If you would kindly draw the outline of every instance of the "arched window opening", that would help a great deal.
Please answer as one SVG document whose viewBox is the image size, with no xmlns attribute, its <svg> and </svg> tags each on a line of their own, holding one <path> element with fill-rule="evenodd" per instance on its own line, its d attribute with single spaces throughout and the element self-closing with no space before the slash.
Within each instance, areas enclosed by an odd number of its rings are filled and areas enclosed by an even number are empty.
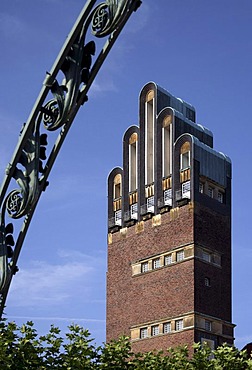
<svg viewBox="0 0 252 370">
<path fill-rule="evenodd" d="M 164 118 L 163 122 L 162 135 L 162 176 L 165 178 L 171 175 L 172 171 L 172 115 L 168 115 Z"/>
<path fill-rule="evenodd" d="M 155 105 L 154 96 L 154 91 L 152 90 L 150 91 L 149 91 L 146 97 L 145 110 L 145 184 L 148 185 L 154 182 L 154 132 L 155 112 L 155 108 L 154 103 Z"/>
<path fill-rule="evenodd" d="M 190 156 L 190 144 L 189 142 L 185 142 L 182 146 L 181 148 L 180 155 L 180 168 L 181 170 L 185 170 L 189 168 L 190 166 L 191 159 Z"/>
<path fill-rule="evenodd" d="M 114 209 L 115 225 L 121 226 L 122 224 L 122 203 L 121 199 L 122 195 L 122 178 L 121 174 L 117 174 L 114 179 L 114 196 L 113 203 Z"/>
<path fill-rule="evenodd" d="M 131 192 L 136 191 L 137 187 L 137 145 L 138 137 L 137 133 L 133 133 L 130 138 L 129 141 L 129 191 Z"/>
<path fill-rule="evenodd" d="M 178 201 L 179 198 L 186 199 L 184 198 L 190 199 L 191 197 L 191 190 L 190 173 L 191 159 L 190 144 L 187 140 L 181 147 L 180 152 L 180 175 L 181 189 L 176 196 Z"/>
</svg>

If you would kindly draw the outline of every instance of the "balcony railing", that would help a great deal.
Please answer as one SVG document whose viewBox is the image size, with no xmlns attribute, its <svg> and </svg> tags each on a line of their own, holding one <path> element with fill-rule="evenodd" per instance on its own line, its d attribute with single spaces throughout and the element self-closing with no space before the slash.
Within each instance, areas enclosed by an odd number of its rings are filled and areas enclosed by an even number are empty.
<svg viewBox="0 0 252 370">
<path fill-rule="evenodd" d="M 190 181 L 186 181 L 188 182 L 184 182 L 181 187 L 181 190 L 176 191 L 175 197 L 176 199 L 176 201 L 178 201 L 182 199 L 190 199 L 191 197 Z"/>
<path fill-rule="evenodd" d="M 140 214 L 143 215 L 147 214 L 147 213 L 151 214 L 149 213 L 154 213 L 154 196 L 152 196 L 148 198 L 147 197 L 146 204 L 142 205 L 140 208 Z"/>
</svg>

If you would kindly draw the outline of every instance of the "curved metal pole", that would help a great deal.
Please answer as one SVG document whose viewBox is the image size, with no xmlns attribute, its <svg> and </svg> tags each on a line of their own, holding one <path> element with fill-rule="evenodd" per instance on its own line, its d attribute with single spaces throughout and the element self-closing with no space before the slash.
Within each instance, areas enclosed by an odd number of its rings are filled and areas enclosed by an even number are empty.
<svg viewBox="0 0 252 370">
<path fill-rule="evenodd" d="M 18 271 L 17 263 L 20 252 L 33 215 L 41 195 L 48 185 L 48 177 L 66 136 L 79 109 L 87 100 L 87 93 L 109 52 L 130 16 L 141 4 L 141 0 L 107 0 L 94 7 L 97 0 L 89 0 L 84 7 L 63 46 L 50 72 L 48 72 L 37 100 L 26 123 L 21 130 L 20 137 L 12 158 L 7 167 L 6 172 L 0 191 L 0 316 L 2 315 L 9 288 L 14 274 Z M 86 42 L 87 32 L 90 26 L 94 37 L 107 37 L 105 42 L 94 62 L 93 58 L 96 52 L 96 45 L 94 41 Z M 47 132 L 59 130 L 59 134 L 52 147 L 48 160 L 45 154 L 47 147 L 47 134 L 42 133 L 42 127 Z M 6 224 L 6 215 L 13 220 L 19 219 L 23 221 L 15 243 L 14 239 L 14 228 L 12 223 Z M 60 85 L 57 80 L 57 76 L 60 71 L 64 73 L 64 80 Z M 20 188 L 9 191 L 13 179 L 14 179 Z"/>
</svg>

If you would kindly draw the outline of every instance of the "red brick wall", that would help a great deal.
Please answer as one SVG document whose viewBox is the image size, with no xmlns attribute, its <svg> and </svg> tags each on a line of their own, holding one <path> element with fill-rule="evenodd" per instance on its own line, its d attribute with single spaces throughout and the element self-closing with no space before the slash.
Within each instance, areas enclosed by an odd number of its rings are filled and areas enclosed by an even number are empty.
<svg viewBox="0 0 252 370">
<path fill-rule="evenodd" d="M 195 310 L 199 312 L 214 316 L 227 321 L 231 321 L 231 233 L 230 218 L 200 205 L 195 207 L 195 243 L 202 245 L 214 251 L 218 251 L 221 255 L 221 268 L 216 267 L 207 263 L 200 261 L 195 261 L 195 285 L 196 289 L 195 294 Z M 209 288 L 204 286 L 204 277 L 209 276 L 211 283 L 211 287 Z"/>
<path fill-rule="evenodd" d="M 123 334 L 130 335 L 130 326 L 141 324 L 147 321 L 160 320 L 188 312 L 194 310 L 194 275 L 193 260 L 186 261 L 151 272 L 132 277 L 132 272 L 131 263 L 141 259 L 147 258 L 155 254 L 161 253 L 170 250 L 175 247 L 193 242 L 193 213 L 189 205 L 179 209 L 177 217 L 173 220 L 172 213 L 167 213 L 162 215 L 162 222 L 160 226 L 152 227 L 152 220 L 148 220 L 144 222 L 144 231 L 136 235 L 134 226 L 128 228 L 126 237 L 122 239 L 119 232 L 113 234 L 113 243 L 108 246 L 107 302 L 107 340 L 118 337 Z M 150 342 L 155 339 L 147 339 Z M 168 342 L 166 346 L 171 346 Z"/>
<path fill-rule="evenodd" d="M 160 321 L 195 311 L 231 322 L 231 241 L 230 218 L 198 205 L 193 208 L 188 204 L 176 210 L 162 215 L 161 220 L 161 225 L 153 227 L 151 219 L 144 222 L 144 231 L 136 233 L 135 226 L 129 227 L 124 237 L 117 231 L 112 237 L 112 243 L 108 247 L 107 302 L 107 340 L 115 339 L 122 335 L 130 335 L 130 327 L 140 325 L 154 321 Z M 222 255 L 221 268 L 197 259 L 191 259 L 166 267 L 138 275 L 132 276 L 132 263 L 159 254 L 190 243 L 194 243 L 218 252 Z M 133 342 L 133 351 L 146 351 L 174 346 L 187 343 L 191 345 L 194 341 L 194 330 L 187 330 L 178 333 L 163 335 Z M 211 287 L 205 287 L 204 277 L 210 277 Z"/>
<path fill-rule="evenodd" d="M 140 341 L 136 341 L 132 343 L 132 349 L 135 353 L 140 352 L 147 352 L 152 351 L 156 349 L 158 350 L 163 349 L 163 351 L 165 351 L 169 348 L 171 347 L 175 348 L 181 345 L 181 346 L 188 345 L 188 348 L 191 353 L 192 351 L 192 345 L 190 344 L 194 343 L 194 330 L 188 330 L 186 331 L 180 332 L 178 333 L 160 336 L 145 339 Z"/>
</svg>

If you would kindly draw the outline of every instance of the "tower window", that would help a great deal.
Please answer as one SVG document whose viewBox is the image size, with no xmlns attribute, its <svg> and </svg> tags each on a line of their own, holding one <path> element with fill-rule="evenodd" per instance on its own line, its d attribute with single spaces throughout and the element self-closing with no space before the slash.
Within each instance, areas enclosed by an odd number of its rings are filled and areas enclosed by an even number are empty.
<svg viewBox="0 0 252 370">
<path fill-rule="evenodd" d="M 154 111 L 155 113 L 154 106 L 154 98 L 148 100 L 145 104 L 145 156 L 146 160 L 145 167 L 145 183 L 147 184 L 151 184 L 154 180 Z"/>
<path fill-rule="evenodd" d="M 167 266 L 165 265 L 170 265 L 172 262 L 172 254 L 169 254 L 165 256 L 164 259 L 164 265 Z"/>
<path fill-rule="evenodd" d="M 208 188 L 208 196 L 212 198 L 214 197 L 214 188 L 210 186 Z"/>
<path fill-rule="evenodd" d="M 156 269 L 161 267 L 160 258 L 156 258 L 155 260 L 154 258 L 152 265 L 153 265 L 153 269 Z"/>
<path fill-rule="evenodd" d="M 185 152 L 187 153 L 181 154 L 181 170 L 182 170 L 186 169 L 190 167 L 190 152 Z"/>
<path fill-rule="evenodd" d="M 223 193 L 220 191 L 218 191 L 218 193 L 217 200 L 221 203 L 223 203 Z"/>
<path fill-rule="evenodd" d="M 199 184 L 199 192 L 203 194 L 204 192 L 204 185 L 201 181 Z"/>
<path fill-rule="evenodd" d="M 175 323 L 175 330 L 178 331 L 183 329 L 183 319 L 179 319 L 181 320 L 176 320 Z"/>
<path fill-rule="evenodd" d="M 170 114 L 165 117 L 163 122 L 162 135 L 162 158 L 163 156 L 162 165 L 163 177 L 166 177 L 170 175 L 172 171 L 171 168 L 172 160 L 171 162 L 172 152 L 171 138 L 172 136 L 172 115 Z"/>
<path fill-rule="evenodd" d="M 137 221 L 138 215 L 138 205 L 139 204 L 135 203 L 131 205 L 130 210 L 131 215 L 131 219 L 136 219 Z"/>
<path fill-rule="evenodd" d="M 206 277 L 205 278 L 204 280 L 205 286 L 210 287 L 210 278 Z"/>
<path fill-rule="evenodd" d="M 153 213 L 154 213 L 154 196 L 150 196 L 152 197 L 147 198 L 147 211 Z"/>
<path fill-rule="evenodd" d="M 182 185 L 182 198 L 189 198 L 190 200 L 190 180 L 185 182 Z"/>
<path fill-rule="evenodd" d="M 141 272 L 143 273 L 148 271 L 149 270 L 148 263 L 149 262 L 143 262 L 141 265 Z"/>
<path fill-rule="evenodd" d="M 145 328 L 141 328 L 140 331 L 140 339 L 143 339 L 148 337 L 148 331 L 147 327 L 143 327 Z"/>
<path fill-rule="evenodd" d="M 115 224 L 119 226 L 123 225 L 122 224 L 122 212 L 123 211 L 119 210 L 115 212 Z"/>
<path fill-rule="evenodd" d="M 137 133 L 135 133 L 131 135 L 129 142 L 129 191 L 131 192 L 136 190 L 137 188 L 137 142 L 138 138 Z"/>
<path fill-rule="evenodd" d="M 167 322 L 163 324 L 163 333 L 166 334 L 171 332 L 171 322 Z"/>
<path fill-rule="evenodd" d="M 176 254 L 176 261 L 178 262 L 184 260 L 184 250 L 180 250 L 182 251 L 178 251 Z"/>
<path fill-rule="evenodd" d="M 190 167 L 190 144 L 189 142 L 185 142 L 182 146 L 181 148 L 180 161 L 180 169 L 183 170 L 184 170 Z"/>
<path fill-rule="evenodd" d="M 209 252 L 205 251 L 203 251 L 202 254 L 202 258 L 204 261 L 211 262 L 211 254 Z"/>
<path fill-rule="evenodd" d="M 151 327 L 151 335 L 154 336 L 158 335 L 159 333 L 159 325 L 155 325 Z"/>
<path fill-rule="evenodd" d="M 122 178 L 121 174 L 117 174 L 114 179 L 114 199 L 117 199 L 121 197 L 122 195 Z"/>
<path fill-rule="evenodd" d="M 194 111 L 191 109 L 187 107 L 186 108 L 186 117 L 190 120 L 194 122 L 195 122 L 195 111 Z"/>
<path fill-rule="evenodd" d="M 164 204 L 167 205 L 172 206 L 172 189 L 168 189 L 164 191 Z"/>
<path fill-rule="evenodd" d="M 205 330 L 210 331 L 212 330 L 212 325 L 211 321 L 207 320 L 205 320 Z"/>
</svg>

